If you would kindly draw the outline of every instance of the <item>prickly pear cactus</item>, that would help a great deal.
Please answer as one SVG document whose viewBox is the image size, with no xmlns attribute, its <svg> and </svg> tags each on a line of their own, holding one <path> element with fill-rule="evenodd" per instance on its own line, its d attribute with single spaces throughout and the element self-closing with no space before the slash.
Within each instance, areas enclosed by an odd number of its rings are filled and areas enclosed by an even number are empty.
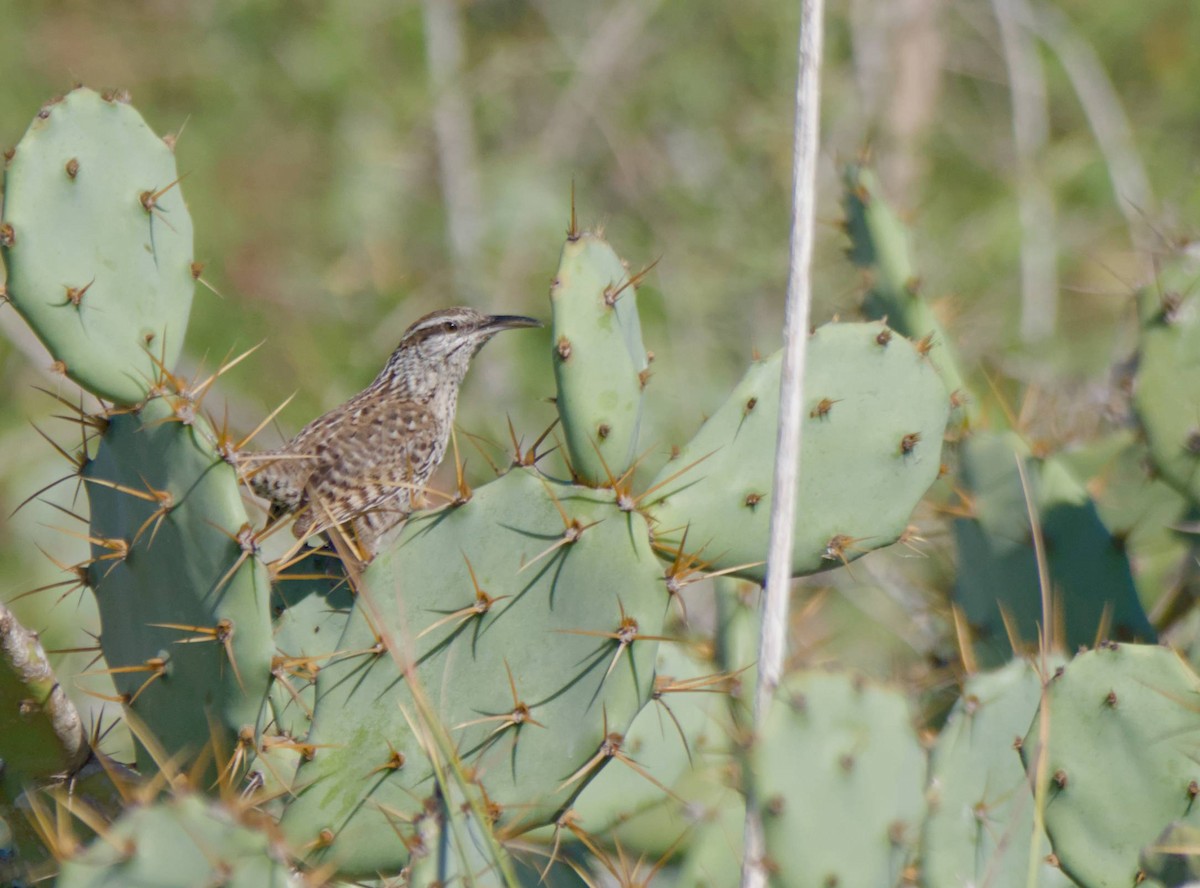
<svg viewBox="0 0 1200 888">
<path fill-rule="evenodd" d="M 1200 679 L 1172 650 L 1153 646 L 1108 644 L 1073 658 L 1048 685 L 1043 712 L 1048 724 L 1036 717 L 1024 739 L 1021 753 L 1027 772 L 1045 780 L 1044 824 L 1063 871 L 1084 888 L 1127 888 L 1145 879 L 1138 855 L 1174 820 L 1194 827 L 1200 825 L 1200 766 L 1196 752 Z"/>
<path fill-rule="evenodd" d="M 1200 884 L 1200 828 L 1193 825 L 1173 823 L 1150 845 L 1143 849 L 1141 856 L 1141 868 L 1148 878 L 1168 888 L 1186 888 Z"/>
<path fill-rule="evenodd" d="M 925 810 L 926 755 L 917 739 L 907 699 L 895 691 L 840 673 L 802 672 L 788 677 L 777 693 L 761 733 L 751 749 L 748 779 L 753 780 L 761 804 L 770 884 L 790 888 L 825 888 L 830 885 L 896 885 L 912 856 Z"/>
<path fill-rule="evenodd" d="M 141 807 L 133 807 L 81 853 L 64 862 L 57 884 L 62 888 L 193 888 L 200 885 L 219 885 L 231 888 L 298 888 L 304 881 L 292 875 L 286 856 L 282 855 L 265 831 L 240 824 L 232 813 L 198 795 L 187 795 Z"/>
<path fill-rule="evenodd" d="M 547 848 L 528 846 L 517 849 L 497 849 L 488 839 L 489 824 L 480 823 L 469 806 L 448 804 L 437 816 L 422 817 L 420 845 L 415 848 L 411 865 L 406 869 L 404 885 L 415 886 L 461 885 L 482 888 L 587 888 L 595 883 L 583 879 L 579 872 L 587 873 L 587 864 L 573 848 L 561 844 Z"/>
<path fill-rule="evenodd" d="M 1033 459 L 1021 439 L 1013 432 L 975 434 L 960 446 L 960 474 L 968 513 L 953 522 L 960 563 L 953 593 L 973 631 L 978 654 L 983 663 L 1002 663 L 1013 653 L 1008 631 L 1013 630 L 1024 646 L 1036 646 L 1042 618 L 1042 598 L 1028 509 L 1016 460 L 1024 459 L 1030 486 L 1030 498 L 1039 513 L 1047 556 L 1056 627 L 1061 627 L 1066 650 L 1093 643 L 1102 628 L 1106 638 L 1153 640 L 1156 636 L 1140 604 L 1127 557 L 1120 544 L 1101 520 L 1087 491 L 1057 458 Z"/>
<path fill-rule="evenodd" d="M 306 736 L 311 727 L 316 677 L 328 658 L 334 654 L 353 605 L 354 594 L 340 562 L 319 551 L 307 555 L 297 564 L 277 575 L 271 589 L 275 651 L 272 670 L 276 678 L 272 683 L 269 696 L 273 728 L 282 734 L 296 739 Z"/>
<path fill-rule="evenodd" d="M 921 865 L 923 884 L 930 888 L 959 888 L 966 885 L 988 885 L 994 888 L 1027 888 L 1034 821 L 1034 798 L 1017 748 L 1039 708 L 1043 682 L 1032 662 L 1016 658 L 997 671 L 969 676 L 931 754 L 928 797 L 930 813 L 924 824 L 921 841 Z M 1043 862 L 1037 868 L 1037 885 L 1046 888 L 1065 888 L 1074 884 L 1057 869 Z M 1049 841 L 1042 835 L 1036 852 L 1041 859 L 1049 854 Z M 1063 659 L 1052 658 L 1050 668 L 1057 668 Z"/>
<path fill-rule="evenodd" d="M 1164 259 L 1156 281 L 1139 294 L 1140 333 L 1138 363 L 1133 403 L 1142 425 L 1154 464 L 1162 478 L 1187 496 L 1193 504 L 1200 502 L 1200 295 L 1196 292 L 1200 279 L 1200 245 L 1192 243 L 1184 246 Z"/>
<path fill-rule="evenodd" d="M 465 505 L 411 519 L 395 547 L 381 554 L 365 573 L 338 651 L 318 675 L 312 730 L 305 741 L 311 758 L 301 765 L 282 825 L 294 842 L 357 873 L 397 870 L 407 859 L 413 821 L 435 793 L 429 762 L 431 739 L 442 725 L 462 762 L 474 774 L 499 831 L 508 836 L 551 821 L 602 766 L 623 767 L 624 732 L 652 692 L 655 653 L 667 605 L 662 569 L 650 549 L 645 521 L 635 512 L 618 509 L 613 493 L 545 481 L 535 471 L 518 469 L 479 489 Z M 413 696 L 413 681 L 424 691 L 429 712 Z"/>
<path fill-rule="evenodd" d="M 1083 888 L 1190 879 L 1195 860 L 1177 852 L 1197 825 L 1196 676 L 1165 649 L 1109 646 L 1071 661 L 1046 692 L 1027 662 L 970 677 L 927 766 L 906 696 L 838 672 L 797 672 L 785 682 L 759 735 L 731 684 L 751 684 L 757 589 L 719 593 L 714 657 L 660 644 L 671 596 L 712 571 L 761 581 L 767 544 L 781 356 L 757 363 L 691 442 L 637 494 L 632 480 L 648 375 L 632 274 L 599 235 L 571 230 L 551 293 L 558 408 L 575 485 L 546 479 L 530 459 L 456 506 L 412 516 L 396 541 L 364 570 L 313 551 L 268 564 L 237 487 L 235 446 L 200 415 L 204 390 L 170 374 L 182 342 L 193 285 L 190 226 L 170 151 L 127 105 L 78 89 L 39 114 L 8 166 L 0 245 L 8 295 L 72 378 L 120 406 L 80 420 L 98 440 L 77 462 L 91 505 L 87 581 L 100 603 L 104 670 L 111 671 L 147 774 L 176 759 L 238 807 L 191 795 L 134 803 L 82 854 L 67 850 L 60 886 L 286 885 L 331 877 L 491 885 L 584 883 L 606 841 L 628 871 L 626 855 L 684 856 L 679 884 L 716 887 L 736 881 L 744 812 L 732 750 L 745 741 L 744 777 L 762 808 L 771 883 L 790 888 L 899 884 L 919 878 L 931 888 L 969 884 L 1058 888 L 1067 878 L 1042 861 L 1041 816 L 1062 868 Z M 974 415 L 943 330 L 921 293 L 907 233 L 867 170 L 846 171 L 850 256 L 870 277 L 865 308 L 875 323 L 826 325 L 812 333 L 794 574 L 839 566 L 904 536 L 912 510 L 937 476 L 948 416 L 961 431 Z M 1002 613 L 1028 642 L 1042 617 L 1029 520 L 1013 454 L 1025 461 L 1047 545 L 1058 630 L 1072 645 L 1097 633 L 1154 637 L 1133 590 L 1118 513 L 1106 526 L 1065 459 L 1034 459 L 1012 433 L 978 434 L 963 444 L 957 601 L 983 642 L 1007 646 Z M 71 771 L 70 799 L 97 798 L 84 781 L 99 774 L 112 801 L 127 782 L 106 769 L 74 772 L 87 738 L 54 719 L 55 683 L 33 638 L 7 627 L 0 607 L 0 813 L 17 834 L 0 836 L 0 881 L 23 878 L 51 844 L 14 822 L 13 797 L 57 771 Z M 1138 410 L 1160 472 L 1195 502 L 1200 417 L 1191 400 L 1195 337 L 1190 271 L 1144 298 Z M 554 842 L 555 867 L 523 858 L 537 829 Z"/>
<path fill-rule="evenodd" d="M 173 395 L 151 399 L 135 411 L 118 414 L 109 419 L 95 459 L 86 465 L 83 475 L 89 499 L 93 558 L 87 574 L 98 604 L 102 627 L 100 643 L 121 699 L 138 715 L 169 754 L 197 755 L 212 738 L 214 726 L 223 727 L 222 743 L 227 750 L 242 728 L 258 728 L 268 685 L 274 648 L 269 608 L 270 587 L 266 569 L 259 556 L 233 468 L 223 461 L 213 445 L 213 432 L 187 399 Z"/>
<path fill-rule="evenodd" d="M 676 884 L 684 888 L 721 888 L 739 884 L 744 847 L 745 808 L 743 796 L 738 792 L 730 790 L 719 806 L 704 812 L 695 826 L 685 854 L 681 860 Z"/>
<path fill-rule="evenodd" d="M 908 230 L 885 200 L 879 180 L 872 169 L 851 163 L 844 170 L 844 190 L 845 230 L 851 241 L 848 257 L 869 275 L 868 287 L 862 310 L 868 318 L 884 320 L 902 335 L 915 339 L 925 339 L 936 352 L 934 359 L 949 392 L 960 392 L 956 400 L 962 400 L 967 424 L 975 424 L 976 405 L 966 397 L 967 387 L 950 347 L 945 331 L 921 292 L 921 280 L 916 270 Z"/>
<path fill-rule="evenodd" d="M 119 98 L 80 88 L 43 107 L 16 148 L 5 172 L 3 217 L 0 221 L 0 250 L 8 269 L 8 296 L 70 378 L 104 398 L 127 405 L 142 400 L 157 375 L 155 359 L 170 368 L 180 352 L 186 330 L 194 286 L 192 224 L 177 184 L 179 178 L 171 148 L 151 131 L 137 111 Z"/>
<path fill-rule="evenodd" d="M 550 294 L 553 317 L 553 361 L 558 392 L 557 399 L 572 470 L 579 481 L 595 486 L 623 474 L 635 459 L 648 360 L 642 340 L 634 278 L 612 248 L 600 235 L 590 232 L 573 232 L 564 245 L 560 263 Z"/>
<path fill-rule="evenodd" d="M 719 673 L 714 662 L 683 642 L 659 645 L 653 702 L 641 709 L 626 735 L 624 748 L 639 767 L 608 767 L 589 784 L 571 806 L 581 822 L 593 835 L 609 837 L 627 851 L 653 860 L 685 846 L 695 820 L 714 810 L 731 794 L 725 783 L 732 730 L 726 711 L 728 690 L 735 678 Z"/>
<path fill-rule="evenodd" d="M 1153 472 L 1146 443 L 1136 429 L 1125 428 L 1089 443 L 1054 455 L 1078 479 L 1088 479 L 1085 487 L 1094 500 L 1099 515 L 1113 538 L 1126 552 L 1143 609 L 1148 615 L 1169 610 L 1172 599 L 1185 606 L 1185 598 L 1179 595 L 1188 573 L 1179 569 L 1189 554 L 1188 536 L 1179 529 L 1187 520 L 1189 505 L 1186 497 Z"/>
<path fill-rule="evenodd" d="M 941 446 L 950 407 L 942 379 L 912 344 L 881 324 L 827 324 L 813 332 L 808 354 L 805 413 L 792 570 L 797 576 L 843 565 L 869 551 L 895 542 L 905 531 L 913 508 L 939 474 Z M 715 569 L 739 568 L 736 575 L 761 580 L 765 573 L 782 352 L 752 367 L 722 406 L 651 484 L 647 510 L 654 520 L 657 538 L 667 546 L 679 546 L 686 531 L 687 545 Z"/>
</svg>

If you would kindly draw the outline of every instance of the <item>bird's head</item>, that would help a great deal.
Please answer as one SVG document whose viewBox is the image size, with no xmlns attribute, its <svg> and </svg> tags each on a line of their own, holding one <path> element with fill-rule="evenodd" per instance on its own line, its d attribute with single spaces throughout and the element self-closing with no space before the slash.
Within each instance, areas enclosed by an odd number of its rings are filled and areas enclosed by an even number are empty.
<svg viewBox="0 0 1200 888">
<path fill-rule="evenodd" d="M 510 315 L 488 315 L 467 307 L 456 307 L 432 312 L 419 319 L 408 328 L 380 377 L 392 384 L 402 384 L 417 390 L 424 390 L 449 382 L 456 384 L 462 382 L 472 357 L 495 335 L 503 330 L 542 326 L 541 322 L 529 317 Z"/>
</svg>

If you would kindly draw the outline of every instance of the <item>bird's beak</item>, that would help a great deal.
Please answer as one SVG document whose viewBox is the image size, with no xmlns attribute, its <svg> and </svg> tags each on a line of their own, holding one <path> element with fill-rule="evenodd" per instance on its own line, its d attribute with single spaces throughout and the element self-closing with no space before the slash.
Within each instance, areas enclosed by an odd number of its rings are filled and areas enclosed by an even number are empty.
<svg viewBox="0 0 1200 888">
<path fill-rule="evenodd" d="M 484 327 L 491 333 L 509 329 L 524 328 L 535 328 L 544 326 L 541 322 L 531 317 L 510 315 L 493 315 L 488 318 Z"/>
</svg>

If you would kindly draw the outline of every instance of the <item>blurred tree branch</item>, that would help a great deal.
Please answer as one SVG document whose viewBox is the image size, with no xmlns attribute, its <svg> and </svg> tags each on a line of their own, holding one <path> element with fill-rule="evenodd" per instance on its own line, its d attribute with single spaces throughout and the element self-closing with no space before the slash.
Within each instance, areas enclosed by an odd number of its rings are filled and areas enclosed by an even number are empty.
<svg viewBox="0 0 1200 888">
<path fill-rule="evenodd" d="M 471 105 L 464 86 L 464 44 L 460 9 L 457 0 L 423 0 L 427 65 L 432 95 L 433 127 L 437 144 L 438 166 L 446 216 L 446 233 L 451 263 L 451 279 L 459 301 L 471 302 L 480 287 L 480 243 L 484 226 L 483 207 Z"/>
<path fill-rule="evenodd" d="M 1053 196 L 1040 171 L 1040 163 L 1048 142 L 1049 118 L 1047 92 L 1043 68 L 1034 37 L 1024 23 L 1024 0 L 991 0 L 998 25 L 1002 51 L 1008 75 L 1016 166 L 1016 183 L 1021 240 L 1021 308 L 1019 318 L 1020 339 L 1026 343 L 1044 339 L 1053 334 L 1057 315 L 1058 296 L 1056 219 Z"/>
<path fill-rule="evenodd" d="M 1028 28 L 1038 35 L 1058 57 L 1080 102 L 1106 164 L 1116 198 L 1117 208 L 1125 219 L 1133 245 L 1141 252 L 1152 246 L 1149 216 L 1155 212 L 1156 202 L 1150 181 L 1134 140 L 1131 126 L 1120 98 L 1094 48 L 1077 33 L 1069 19 L 1057 8 L 1039 3 L 1031 5 L 1019 0 Z"/>
</svg>

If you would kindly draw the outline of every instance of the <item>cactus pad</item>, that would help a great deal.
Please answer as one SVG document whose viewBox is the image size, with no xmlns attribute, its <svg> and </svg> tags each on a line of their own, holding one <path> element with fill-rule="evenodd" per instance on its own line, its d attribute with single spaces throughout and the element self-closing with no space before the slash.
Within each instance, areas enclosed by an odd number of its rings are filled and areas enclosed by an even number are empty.
<svg viewBox="0 0 1200 888">
<path fill-rule="evenodd" d="M 829 324 L 816 329 L 809 344 L 804 425 L 792 570 L 797 576 L 839 566 L 870 550 L 895 542 L 905 530 L 912 510 L 939 473 L 941 446 L 950 406 L 941 378 L 913 345 L 879 323 L 869 324 Z M 649 509 L 658 539 L 668 546 L 680 544 L 686 531 L 687 545 L 716 570 L 744 565 L 737 575 L 755 579 L 764 577 L 768 535 L 782 352 L 755 365 L 677 457 L 666 465 L 650 487 L 657 490 Z"/>
<path fill-rule="evenodd" d="M 770 885 L 792 888 L 826 888 L 831 885 L 897 885 L 914 849 L 925 807 L 926 754 L 917 740 L 907 699 L 901 694 L 844 674 L 807 672 L 790 675 L 777 693 L 760 735 L 750 753 L 751 773 L 761 805 Z"/>
<path fill-rule="evenodd" d="M 180 192 L 173 152 L 129 105 L 80 87 L 42 109 L 17 147 L 7 168 L 0 245 L 8 271 L 8 297 L 73 380 L 100 396 L 127 405 L 142 400 L 157 374 L 153 356 L 171 368 L 183 344 L 194 287 L 192 224 Z"/>
<path fill-rule="evenodd" d="M 1153 640 L 1155 635 L 1138 598 L 1129 563 L 1121 545 L 1103 523 L 1086 489 L 1059 459 L 1034 460 L 1016 433 L 979 433 L 962 443 L 960 473 L 971 516 L 957 519 L 954 524 L 959 566 L 954 595 L 975 635 L 981 662 L 1004 662 L 1012 653 L 1005 617 L 1024 646 L 1035 646 L 1042 617 L 1042 598 L 1028 509 L 1016 459 L 1024 459 L 1030 486 L 1030 498 L 1039 512 L 1057 621 L 1068 649 L 1094 642 L 1099 631 L 1107 626 L 1106 638 Z"/>
<path fill-rule="evenodd" d="M 1027 888 L 1031 837 L 1034 826 L 1034 798 L 1014 740 L 1024 737 L 1039 707 L 1043 682 L 1030 662 L 1017 658 L 997 671 L 973 675 L 967 680 L 933 750 L 930 763 L 929 812 L 922 835 L 921 852 L 923 883 L 928 888 L 960 888 L 967 885 L 988 885 L 994 888 Z M 1065 888 L 1074 884 L 1057 869 L 1044 863 L 1037 869 L 1040 888 Z M 1041 858 L 1049 854 L 1049 843 L 1043 835 L 1038 853 Z M 1055 659 L 1050 668 L 1057 668 L 1062 659 Z"/>
<path fill-rule="evenodd" d="M 929 337 L 929 342 L 938 348 L 936 362 L 949 391 L 967 394 L 966 384 L 952 352 L 948 349 L 946 333 L 927 300 L 921 295 L 921 280 L 916 270 L 908 229 L 885 200 L 880 182 L 872 169 L 851 163 L 844 170 L 844 190 L 845 229 L 852 242 L 847 254 L 855 265 L 866 270 L 869 276 L 868 288 L 863 305 L 863 312 L 868 318 L 884 320 L 902 334 L 915 339 Z M 967 400 L 965 421 L 969 424 L 976 423 L 975 403 Z"/>
<path fill-rule="evenodd" d="M 645 523 L 637 513 L 619 511 L 610 492 L 547 482 L 531 470 L 516 470 L 475 491 L 467 504 L 412 518 L 394 547 L 382 553 L 366 572 L 337 654 L 319 673 L 308 761 L 297 770 L 297 798 L 289 804 L 282 826 L 298 845 L 317 843 L 318 851 L 361 873 L 398 870 L 415 838 L 410 824 L 437 790 L 429 762 L 432 717 L 446 730 L 463 767 L 476 776 L 502 831 L 512 834 L 550 821 L 602 765 L 619 756 L 630 721 L 651 696 L 655 654 L 667 603 L 661 567 L 650 551 Z M 434 710 L 427 717 L 412 695 L 411 682 L 415 678 Z"/>
<path fill-rule="evenodd" d="M 1143 880 L 1138 855 L 1174 820 L 1194 827 L 1200 825 L 1200 766 L 1196 752 L 1200 679 L 1175 653 L 1162 647 L 1110 644 L 1072 659 L 1048 685 L 1044 706 L 1049 722 L 1048 747 L 1041 744 L 1042 719 L 1036 718 L 1023 741 L 1022 756 L 1029 773 L 1042 773 L 1046 779 L 1044 819 L 1055 853 L 1064 871 L 1084 888 L 1126 888 Z"/>
<path fill-rule="evenodd" d="M 572 469 L 581 482 L 594 485 L 605 483 L 608 473 L 620 477 L 634 460 L 641 417 L 647 357 L 642 341 L 635 288 L 629 272 L 610 245 L 597 234 L 584 232 L 566 240 L 550 296 L 553 313 L 554 366 L 558 392 L 557 401 Z"/>
<path fill-rule="evenodd" d="M 60 888 L 194 888 L 201 885 L 219 885 L 228 888 L 298 888 L 304 881 L 292 875 L 286 859 L 282 859 L 267 833 L 238 823 L 230 813 L 198 796 L 191 795 L 131 809 L 110 828 L 104 837 L 95 839 L 88 848 L 64 863 L 57 883 Z"/>
<path fill-rule="evenodd" d="M 1138 368 L 1134 392 L 1134 406 L 1143 427 L 1154 464 L 1163 479 L 1187 496 L 1193 504 L 1200 502 L 1200 292 L 1200 245 L 1190 244 L 1168 257 L 1164 262 L 1154 286 L 1144 289 L 1139 296 L 1140 335 Z"/>
<path fill-rule="evenodd" d="M 168 752 L 197 755 L 211 739 L 214 725 L 222 726 L 227 745 L 243 727 L 257 727 L 270 678 L 272 646 L 267 570 L 258 557 L 233 468 L 221 460 L 212 445 L 212 430 L 186 400 L 172 396 L 150 399 L 136 412 L 111 417 L 96 456 L 83 472 L 90 504 L 93 561 L 89 568 L 89 584 L 95 593 L 101 620 L 101 646 L 118 691 Z"/>
</svg>

